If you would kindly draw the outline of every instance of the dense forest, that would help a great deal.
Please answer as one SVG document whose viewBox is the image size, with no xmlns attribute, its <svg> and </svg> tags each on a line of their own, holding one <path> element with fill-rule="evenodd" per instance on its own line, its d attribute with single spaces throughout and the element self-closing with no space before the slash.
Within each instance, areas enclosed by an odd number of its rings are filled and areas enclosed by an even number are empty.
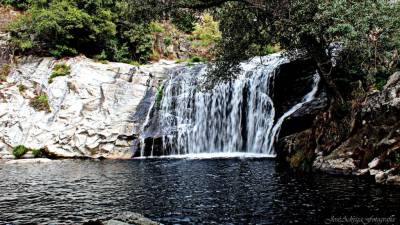
<svg viewBox="0 0 400 225">
<path fill-rule="evenodd" d="M 198 0 L 180 0 L 176 1 L 156 0 L 50 0 L 30 1 L 2 0 L 2 4 L 10 5 L 24 11 L 23 16 L 8 27 L 17 52 L 21 54 L 29 54 L 52 55 L 58 57 L 82 54 L 102 60 L 120 61 L 124 62 L 135 61 L 142 63 L 155 58 L 152 46 L 154 33 L 164 31 L 159 22 L 169 21 L 182 32 L 190 34 L 194 32 L 202 14 L 207 13 L 211 14 L 219 24 L 219 29 L 223 36 L 219 39 L 219 33 L 212 29 L 197 29 L 197 36 L 191 37 L 202 39 L 206 42 L 216 42 L 212 50 L 218 67 L 212 72 L 214 80 L 232 77 L 238 69 L 236 65 L 242 60 L 258 55 L 265 55 L 279 49 L 291 50 L 298 49 L 305 50 L 317 63 L 326 83 L 340 100 L 340 94 L 336 87 L 335 83 L 344 79 L 355 80 L 363 79 L 365 86 L 381 88 L 390 74 L 399 67 L 400 30 L 400 19 L 396 13 L 400 11 L 399 3 L 385 0 L 349 1 L 338 0 L 330 1 L 315 0 L 311 1 L 239 0 L 220 0 L 216 1 Z M 340 47 L 337 68 L 332 65 L 331 58 Z M 337 76 L 345 74 L 344 78 Z"/>
</svg>

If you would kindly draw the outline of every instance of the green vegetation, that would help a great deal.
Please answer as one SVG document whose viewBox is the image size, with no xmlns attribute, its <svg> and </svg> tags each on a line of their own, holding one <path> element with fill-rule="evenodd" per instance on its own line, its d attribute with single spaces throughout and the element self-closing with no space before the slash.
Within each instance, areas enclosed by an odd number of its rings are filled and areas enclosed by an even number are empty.
<svg viewBox="0 0 400 225">
<path fill-rule="evenodd" d="M 30 106 L 39 111 L 43 111 L 48 112 L 52 111 L 50 109 L 48 98 L 46 94 L 43 93 L 30 100 Z"/>
<path fill-rule="evenodd" d="M 399 67 L 400 38 L 398 34 L 400 30 L 400 18 L 396 14 L 400 9 L 400 3 L 390 3 L 386 0 L 346 1 L 339 0 L 327 1 L 320 0 L 304 1 L 299 0 L 278 2 L 266 0 L 262 1 L 263 8 L 252 1 L 240 1 L 225 3 L 217 13 L 217 17 L 220 21 L 220 28 L 222 32 L 222 38 L 216 50 L 219 57 L 216 68 L 213 72 L 215 79 L 229 79 L 240 69 L 236 66 L 241 60 L 264 53 L 263 46 L 273 46 L 277 45 L 286 50 L 304 49 L 318 66 L 318 70 L 330 92 L 339 99 L 346 90 L 338 84 L 338 80 L 346 80 L 346 83 L 362 79 L 364 86 L 372 86 L 374 82 L 379 82 L 381 87 L 383 82 L 376 77 L 386 78 Z M 330 58 L 335 53 L 331 43 L 336 43 L 342 50 L 338 58 L 338 65 L 334 67 Z"/>
<path fill-rule="evenodd" d="M 0 82 L 5 82 L 7 79 L 9 72 L 10 74 L 10 69 L 11 69 L 10 65 L 6 64 L 5 64 L 1 66 L 0 69 Z"/>
<path fill-rule="evenodd" d="M 303 49 L 315 61 L 323 81 L 332 95 L 340 99 L 345 88 L 340 84 L 361 80 L 364 86 L 381 88 L 390 74 L 399 69 L 400 36 L 400 17 L 396 14 L 400 9 L 400 3 L 383 0 L 349 1 L 337 0 L 328 1 L 322 0 L 304 1 L 300 0 L 286 1 L 252 0 L 179 0 L 166 2 L 161 0 L 62 0 L 20 1 L 4 0 L 0 3 L 26 9 L 28 11 L 9 27 L 14 45 L 19 53 L 50 55 L 58 57 L 76 55 L 82 53 L 103 62 L 107 60 L 125 62 L 137 61 L 142 64 L 149 60 L 156 60 L 168 55 L 153 48 L 156 35 L 167 31 L 162 23 L 168 21 L 187 34 L 194 48 L 198 49 L 197 55 L 210 59 L 205 52 L 212 48 L 213 55 L 217 56 L 216 65 L 210 74 L 210 79 L 213 83 L 234 77 L 240 69 L 237 64 L 241 61 L 257 55 L 264 55 L 284 49 L 289 54 L 296 49 Z M 332 43 L 342 50 L 336 67 L 329 58 L 336 53 Z M 165 45 L 170 45 L 175 36 L 169 34 L 162 40 Z"/>
<path fill-rule="evenodd" d="M 195 24 L 194 30 L 190 38 L 193 40 L 192 45 L 197 46 L 201 46 L 203 47 L 213 45 L 217 43 L 221 38 L 221 33 L 219 30 L 219 22 L 215 21 L 211 14 L 205 13 L 207 14 L 204 14 L 199 22 Z"/>
<path fill-rule="evenodd" d="M 32 149 L 31 151 L 34 157 L 35 158 L 39 158 L 43 157 L 43 150 L 41 149 Z"/>
<path fill-rule="evenodd" d="M 38 158 L 43 157 L 43 150 L 41 149 L 32 149 L 25 147 L 27 146 L 21 145 L 17 145 L 19 146 L 14 147 L 12 152 L 15 158 L 19 159 L 23 157 L 27 152 L 31 151 L 34 158 Z"/>
<path fill-rule="evenodd" d="M 163 88 L 164 88 L 163 86 L 159 86 L 157 89 L 157 91 L 155 101 L 156 108 L 159 109 L 161 107 L 161 103 L 163 96 Z"/>
<path fill-rule="evenodd" d="M 31 0 L 0 0 L 0 4 L 7 5 L 11 6 L 18 9 L 25 10 L 30 6 L 31 2 L 34 2 Z"/>
<path fill-rule="evenodd" d="M 52 74 L 51 74 L 49 79 L 48 82 L 51 83 L 53 82 L 54 78 L 62 76 L 66 76 L 70 74 L 71 67 L 64 63 L 59 63 L 54 66 Z"/>
<path fill-rule="evenodd" d="M 28 88 L 24 85 L 23 84 L 19 84 L 18 87 L 19 92 L 22 93 Z"/>
<path fill-rule="evenodd" d="M 127 1 L 111 0 L 81 0 L 77 1 L 69 0 L 48 0 L 44 1 L 33 1 L 26 13 L 8 27 L 12 37 L 12 42 L 20 53 L 28 54 L 51 55 L 57 57 L 72 56 L 82 53 L 90 57 L 103 54 L 104 59 L 125 62 L 133 59 L 143 61 L 147 60 L 151 54 L 152 40 L 152 34 L 149 23 L 145 23 L 135 18 L 129 18 L 133 15 L 127 11 L 129 7 Z M 132 20 L 136 22 L 128 22 Z"/>
<path fill-rule="evenodd" d="M 396 164 L 400 164 L 400 151 L 396 151 L 398 152 L 395 152 L 394 157 L 394 161 Z"/>
<path fill-rule="evenodd" d="M 164 40 L 164 45 L 166 46 L 170 46 L 172 43 L 172 38 L 170 37 L 165 37 Z"/>
<path fill-rule="evenodd" d="M 190 58 L 187 60 L 189 63 L 197 63 L 206 61 L 206 60 L 199 56 L 194 56 Z"/>
<path fill-rule="evenodd" d="M 23 145 L 19 145 L 13 148 L 13 152 L 12 152 L 15 158 L 19 159 L 27 153 L 30 150 Z"/>
</svg>

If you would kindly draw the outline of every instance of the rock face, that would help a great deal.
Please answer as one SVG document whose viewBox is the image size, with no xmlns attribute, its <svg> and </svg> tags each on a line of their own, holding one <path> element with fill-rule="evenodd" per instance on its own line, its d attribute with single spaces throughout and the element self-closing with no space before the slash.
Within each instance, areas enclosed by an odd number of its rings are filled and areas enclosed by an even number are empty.
<svg viewBox="0 0 400 225">
<path fill-rule="evenodd" d="M 156 89 L 168 70 L 176 66 L 170 62 L 164 61 L 157 64 L 140 67 L 119 63 L 111 63 L 103 64 L 94 62 L 84 57 L 76 57 L 62 61 L 71 67 L 69 75 L 54 78 L 52 83 L 48 82 L 55 64 L 62 63 L 51 58 L 42 58 L 38 59 L 26 58 L 15 67 L 9 75 L 6 83 L 0 84 L 0 157 L 9 154 L 12 148 L 18 145 L 24 145 L 29 148 L 36 149 L 43 149 L 49 154 L 57 157 L 132 158 L 131 144 L 135 140 L 149 108 L 154 99 Z M 38 111 L 30 106 L 30 101 L 38 95 L 47 95 L 50 112 Z"/>
<path fill-rule="evenodd" d="M 307 164 L 311 165 L 313 169 L 331 173 L 364 175 L 369 174 L 374 177 L 377 183 L 400 184 L 400 131 L 400 124 L 399 120 L 400 110 L 400 71 L 391 76 L 383 90 L 366 93 L 359 84 L 353 84 L 353 92 L 348 103 L 341 105 L 335 110 L 322 110 L 315 119 L 312 126 L 302 131 L 281 138 L 279 145 L 283 153 L 293 167 L 301 167 Z"/>
</svg>

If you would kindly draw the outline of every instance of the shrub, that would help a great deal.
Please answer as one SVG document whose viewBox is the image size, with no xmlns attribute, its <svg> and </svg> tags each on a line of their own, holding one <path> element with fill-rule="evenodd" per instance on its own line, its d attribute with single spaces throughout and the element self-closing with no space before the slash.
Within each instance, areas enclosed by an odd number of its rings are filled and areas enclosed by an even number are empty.
<svg viewBox="0 0 400 225">
<path fill-rule="evenodd" d="M 101 1 L 74 1 L 54 0 L 42 5 L 36 1 L 28 11 L 9 27 L 13 42 L 19 50 L 23 52 L 32 51 L 35 53 L 46 53 L 58 57 L 75 55 L 79 53 L 83 53 L 89 55 L 94 55 L 100 53 L 105 47 L 109 39 L 115 38 L 116 32 L 116 26 L 113 22 L 113 16 L 109 7 L 112 4 Z"/>
<path fill-rule="evenodd" d="M 189 64 L 190 63 L 195 63 L 204 62 L 205 61 L 202 57 L 198 56 L 194 56 L 188 59 Z"/>
<path fill-rule="evenodd" d="M 43 152 L 42 149 L 33 149 L 31 150 L 34 157 L 35 158 L 41 158 L 43 156 Z"/>
<path fill-rule="evenodd" d="M 4 66 L 3 64 L 0 68 L 0 82 L 5 82 L 7 81 L 7 77 L 10 72 L 10 65 L 6 64 Z"/>
<path fill-rule="evenodd" d="M 192 45 L 196 47 L 198 46 L 202 46 L 204 47 L 213 45 L 220 40 L 221 36 L 221 32 L 219 30 L 219 23 L 215 21 L 211 15 L 209 14 L 205 14 L 200 22 L 196 23 L 196 25 L 192 35 L 190 39 L 194 40 Z"/>
<path fill-rule="evenodd" d="M 151 22 L 150 25 L 151 32 L 156 33 L 161 33 L 165 32 L 165 30 L 162 25 L 162 24 L 154 22 Z"/>
<path fill-rule="evenodd" d="M 28 9 L 28 8 L 32 2 L 32 0 L 0 0 L 0 4 L 13 6 L 14 7 L 18 9 L 24 10 Z"/>
<path fill-rule="evenodd" d="M 52 74 L 51 74 L 48 82 L 51 83 L 52 83 L 54 78 L 62 76 L 66 76 L 70 74 L 71 67 L 64 63 L 59 63 L 54 66 Z"/>
<path fill-rule="evenodd" d="M 172 22 L 179 30 L 184 32 L 186 33 L 190 33 L 194 31 L 195 27 L 195 23 L 197 22 L 197 18 L 195 16 L 193 12 L 181 11 L 176 11 L 172 17 Z"/>
<path fill-rule="evenodd" d="M 161 105 L 161 103 L 163 96 L 163 86 L 159 86 L 157 89 L 156 97 L 155 100 L 156 108 L 159 109 Z"/>
<path fill-rule="evenodd" d="M 20 93 L 24 92 L 27 88 L 25 85 L 21 84 L 19 84 L 18 87 L 18 89 Z"/>
<path fill-rule="evenodd" d="M 13 149 L 13 152 L 12 152 L 15 158 L 19 159 L 29 151 L 30 150 L 23 145 L 19 145 L 17 146 Z"/>
<path fill-rule="evenodd" d="M 32 99 L 31 98 L 30 105 L 30 106 L 39 111 L 51 112 L 50 108 L 47 95 L 43 93 L 39 95 Z"/>
<path fill-rule="evenodd" d="M 164 45 L 166 46 L 170 46 L 172 43 L 172 38 L 170 37 L 165 37 L 164 40 Z"/>
</svg>

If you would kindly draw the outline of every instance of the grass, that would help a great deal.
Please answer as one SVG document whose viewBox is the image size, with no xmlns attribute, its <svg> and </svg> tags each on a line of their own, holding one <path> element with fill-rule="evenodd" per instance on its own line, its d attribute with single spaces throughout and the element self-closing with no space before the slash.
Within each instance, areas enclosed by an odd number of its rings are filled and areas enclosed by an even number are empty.
<svg viewBox="0 0 400 225">
<path fill-rule="evenodd" d="M 134 61 L 131 61 L 128 63 L 134 66 L 140 66 L 141 65 L 140 62 L 136 61 L 132 60 Z"/>
<path fill-rule="evenodd" d="M 39 111 L 51 112 L 48 100 L 48 96 L 45 94 L 43 93 L 39 95 L 32 99 L 31 98 L 30 105 L 30 106 Z"/>
<path fill-rule="evenodd" d="M 29 150 L 28 148 L 27 148 L 23 145 L 17 145 L 19 146 L 14 147 L 13 152 L 12 152 L 15 158 L 19 159 L 26 154 Z"/>
<path fill-rule="evenodd" d="M 71 72 L 70 73 L 71 67 L 64 63 L 59 63 L 54 66 L 53 71 L 50 77 L 48 82 L 51 83 L 53 82 L 54 78 L 62 76 L 66 76 L 70 74 Z"/>
</svg>

